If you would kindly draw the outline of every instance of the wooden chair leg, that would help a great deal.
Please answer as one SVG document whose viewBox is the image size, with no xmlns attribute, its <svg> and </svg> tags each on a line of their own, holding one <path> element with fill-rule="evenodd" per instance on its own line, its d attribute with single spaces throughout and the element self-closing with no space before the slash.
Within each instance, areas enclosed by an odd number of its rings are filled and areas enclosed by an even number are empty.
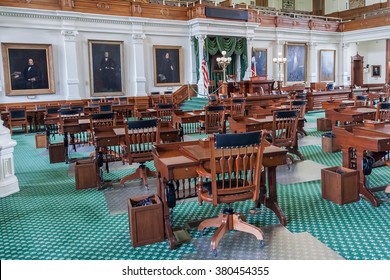
<svg viewBox="0 0 390 280">
<path fill-rule="evenodd" d="M 124 184 L 126 181 L 131 180 L 138 179 L 142 179 L 143 181 L 144 186 L 147 187 L 148 185 L 147 177 L 154 177 L 156 176 L 156 172 L 151 171 L 149 168 L 144 165 L 143 165 L 139 167 L 138 167 L 136 171 L 134 173 L 127 175 L 120 180 L 120 184 Z"/>
</svg>

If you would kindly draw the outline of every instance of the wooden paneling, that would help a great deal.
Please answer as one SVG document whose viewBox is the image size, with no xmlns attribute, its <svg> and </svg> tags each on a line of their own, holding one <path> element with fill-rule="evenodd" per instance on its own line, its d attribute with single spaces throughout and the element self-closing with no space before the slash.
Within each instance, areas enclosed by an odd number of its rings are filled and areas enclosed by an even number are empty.
<svg viewBox="0 0 390 280">
<path fill-rule="evenodd" d="M 22 8 L 38 9 L 53 10 L 61 10 L 61 3 L 59 3 L 65 1 L 63 0 L 62 1 L 56 0 L 7 0 L 3 0 L 1 1 L 0 2 L 0 6 L 6 6 Z"/>
</svg>

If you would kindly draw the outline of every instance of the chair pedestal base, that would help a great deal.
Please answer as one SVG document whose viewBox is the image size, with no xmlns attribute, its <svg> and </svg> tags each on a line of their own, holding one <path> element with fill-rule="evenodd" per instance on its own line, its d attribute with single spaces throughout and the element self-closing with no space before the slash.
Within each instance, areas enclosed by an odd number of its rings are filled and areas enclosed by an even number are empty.
<svg viewBox="0 0 390 280">
<path fill-rule="evenodd" d="M 205 220 L 199 225 L 198 230 L 202 231 L 206 228 L 211 227 L 218 227 L 218 228 L 211 240 L 211 250 L 215 251 L 221 239 L 227 231 L 231 230 L 235 230 L 244 232 L 249 233 L 255 236 L 259 241 L 263 240 L 263 233 L 261 229 L 253 225 L 247 223 L 244 215 L 239 213 L 233 213 L 231 214 L 220 214 L 218 217 Z"/>
<path fill-rule="evenodd" d="M 147 178 L 150 177 L 154 177 L 156 176 L 156 172 L 151 171 L 149 168 L 144 165 L 139 166 L 137 169 L 134 173 L 127 175 L 120 180 L 120 184 L 124 184 L 126 181 L 131 180 L 138 179 L 142 179 L 145 187 L 148 187 L 148 182 Z"/>
</svg>

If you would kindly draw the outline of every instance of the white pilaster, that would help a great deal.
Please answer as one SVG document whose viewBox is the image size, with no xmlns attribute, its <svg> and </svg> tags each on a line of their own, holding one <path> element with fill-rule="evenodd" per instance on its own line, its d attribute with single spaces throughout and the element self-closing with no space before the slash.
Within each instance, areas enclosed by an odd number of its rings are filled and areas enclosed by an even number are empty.
<svg viewBox="0 0 390 280">
<path fill-rule="evenodd" d="M 339 46 L 339 53 L 341 57 L 337 60 L 337 53 L 336 56 L 336 61 L 340 62 L 338 66 L 339 68 L 338 74 L 336 79 L 339 86 L 349 86 L 351 82 L 351 81 L 348 80 L 348 76 L 347 65 L 350 65 L 350 58 L 348 57 L 348 53 L 350 44 L 348 43 L 340 43 Z"/>
<path fill-rule="evenodd" d="M 145 65 L 144 67 L 144 40 L 146 37 L 144 33 L 137 33 L 132 35 L 133 41 L 133 59 L 135 67 L 135 88 L 130 87 L 130 92 L 134 92 L 136 97 L 137 96 L 145 96 L 147 95 L 146 88 Z"/>
<path fill-rule="evenodd" d="M 74 30 L 62 30 L 61 35 L 63 36 L 64 44 L 64 50 L 66 67 L 65 68 L 66 81 L 64 86 L 66 94 L 66 100 L 74 100 L 81 99 L 80 89 L 79 70 L 79 62 L 77 53 L 76 38 L 77 34 L 78 36 L 78 31 Z"/>
<path fill-rule="evenodd" d="M 198 90 L 198 94 L 205 98 L 206 94 L 204 86 L 204 80 L 202 70 L 202 60 L 204 56 L 204 52 L 203 48 L 204 44 L 204 41 L 206 37 L 205 35 L 197 35 L 196 37 L 198 40 L 199 58 L 199 71 Z M 209 73 L 209 77 L 210 75 L 212 73 Z"/>
<path fill-rule="evenodd" d="M 247 67 L 245 75 L 244 80 L 249 80 L 252 75 L 251 67 L 252 59 L 252 47 L 253 37 L 247 37 Z"/>
<path fill-rule="evenodd" d="M 278 81 L 279 79 L 285 83 L 284 78 L 284 71 L 285 63 L 284 63 L 279 66 L 279 64 L 273 62 L 273 80 Z M 277 58 L 279 53 L 283 54 L 282 55 L 282 57 L 286 57 L 286 55 L 284 52 L 284 47 L 285 41 L 277 40 L 273 45 L 273 58 Z M 280 66 L 280 70 L 279 72 L 279 68 Z"/>
<path fill-rule="evenodd" d="M 10 130 L 3 125 L 3 120 L 0 119 L 0 197 L 4 197 L 20 191 L 17 177 L 14 174 L 14 163 L 13 156 L 14 146 L 16 146 L 16 141 L 11 139 Z"/>
<path fill-rule="evenodd" d="M 308 44 L 307 42 L 308 52 L 308 61 L 307 66 L 308 64 L 307 75 L 307 83 L 310 84 L 310 82 L 317 82 L 318 80 L 318 67 L 316 67 L 317 58 L 316 49 L 317 43 L 313 42 L 309 42 Z"/>
</svg>

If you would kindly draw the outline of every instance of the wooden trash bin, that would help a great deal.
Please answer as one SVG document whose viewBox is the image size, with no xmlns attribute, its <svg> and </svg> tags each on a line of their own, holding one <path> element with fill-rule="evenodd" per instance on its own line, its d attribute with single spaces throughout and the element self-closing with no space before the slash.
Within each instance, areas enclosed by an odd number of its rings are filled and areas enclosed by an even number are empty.
<svg viewBox="0 0 390 280">
<path fill-rule="evenodd" d="M 129 229 L 131 235 L 131 239 L 133 247 L 137 247 L 163 241 L 164 239 L 163 212 L 162 204 L 160 198 L 156 195 L 149 196 L 151 197 L 145 196 L 133 197 L 128 200 L 128 207 Z M 149 198 L 151 204 L 147 205 L 142 205 L 142 202 L 144 202 Z"/>
<path fill-rule="evenodd" d="M 76 162 L 75 169 L 75 178 L 76 190 L 78 190 L 97 187 L 97 180 L 96 165 L 95 160 L 89 159 L 85 159 L 83 160 L 79 160 Z"/>
<path fill-rule="evenodd" d="M 359 171 L 351 169 L 342 167 L 331 167 L 329 168 L 325 168 L 321 170 L 322 197 L 335 203 L 340 205 L 349 203 L 354 202 L 359 200 Z"/>
<path fill-rule="evenodd" d="M 65 150 L 64 143 L 63 142 L 59 143 L 49 144 L 49 157 L 50 163 L 54 163 L 65 162 Z"/>
<path fill-rule="evenodd" d="M 46 148 L 47 146 L 47 137 L 45 133 L 39 133 L 35 134 L 35 140 L 36 148 Z"/>
<path fill-rule="evenodd" d="M 338 152 L 341 150 L 339 146 L 338 144 L 337 146 L 335 139 L 335 135 L 332 133 L 325 133 L 323 134 L 322 135 L 322 151 L 325 152 L 329 152 L 333 153 L 334 152 Z"/>
</svg>

